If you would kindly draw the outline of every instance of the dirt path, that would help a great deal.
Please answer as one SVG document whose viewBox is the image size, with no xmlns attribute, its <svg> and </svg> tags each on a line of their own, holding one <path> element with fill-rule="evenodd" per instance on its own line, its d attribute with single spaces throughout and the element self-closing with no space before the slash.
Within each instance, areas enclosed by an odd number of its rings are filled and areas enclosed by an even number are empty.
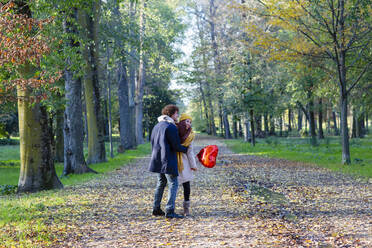
<svg viewBox="0 0 372 248">
<path fill-rule="evenodd" d="M 71 214 L 66 222 L 71 221 L 71 228 L 76 231 L 61 243 L 56 243 L 55 247 L 368 247 L 372 247 L 372 189 L 370 183 L 355 180 L 347 176 L 333 173 L 320 169 L 282 160 L 232 154 L 219 140 L 203 137 L 197 139 L 195 151 L 208 144 L 217 144 L 220 148 L 219 164 L 210 170 L 201 166 L 196 178 L 192 183 L 192 217 L 180 220 L 167 220 L 163 217 L 152 217 L 151 212 L 155 182 L 154 174 L 147 172 L 148 158 L 143 158 L 108 175 L 104 178 L 79 186 L 67 188 L 66 194 L 76 194 L 76 200 L 70 200 Z M 176 212 L 180 212 L 183 196 L 181 187 L 178 194 Z"/>
</svg>

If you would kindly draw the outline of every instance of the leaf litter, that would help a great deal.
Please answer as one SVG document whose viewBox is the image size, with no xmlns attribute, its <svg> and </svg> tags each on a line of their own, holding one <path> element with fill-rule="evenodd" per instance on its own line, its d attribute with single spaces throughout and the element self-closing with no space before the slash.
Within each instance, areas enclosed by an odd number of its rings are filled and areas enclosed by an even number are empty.
<svg viewBox="0 0 372 248">
<path fill-rule="evenodd" d="M 148 158 L 142 158 L 100 178 L 80 185 L 69 187 L 59 193 L 66 195 L 78 195 L 68 199 L 65 204 L 59 206 L 53 211 L 61 216 L 68 232 L 63 238 L 53 241 L 51 247 L 275 247 L 372 247 L 372 198 L 371 183 L 365 180 L 357 180 L 350 176 L 336 173 L 316 167 L 286 160 L 234 154 L 219 139 L 201 136 L 196 139 L 195 153 L 207 144 L 217 144 L 220 149 L 217 165 L 213 168 L 204 168 L 200 164 L 195 179 L 191 184 L 191 217 L 179 220 L 174 219 L 168 220 L 163 217 L 155 217 L 151 215 L 153 197 L 156 181 L 154 174 L 147 171 Z M 176 213 L 182 213 L 183 189 L 180 185 L 176 205 Z M 163 210 L 168 192 L 166 187 L 162 203 Z M 53 227 L 53 218 L 49 224 Z"/>
</svg>

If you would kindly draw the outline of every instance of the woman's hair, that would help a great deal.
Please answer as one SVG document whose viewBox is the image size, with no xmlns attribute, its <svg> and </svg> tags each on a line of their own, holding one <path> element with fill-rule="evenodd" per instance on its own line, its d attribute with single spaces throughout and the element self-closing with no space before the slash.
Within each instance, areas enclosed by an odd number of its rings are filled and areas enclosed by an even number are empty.
<svg viewBox="0 0 372 248">
<path fill-rule="evenodd" d="M 192 128 L 187 129 L 186 124 L 186 120 L 184 120 L 180 121 L 180 122 L 176 124 L 178 129 L 178 131 L 180 138 L 181 144 L 184 143 L 187 138 L 190 134 L 192 130 Z"/>
<path fill-rule="evenodd" d="M 166 105 L 162 110 L 162 115 L 166 115 L 170 117 L 176 113 L 177 112 L 179 112 L 179 108 L 175 105 L 169 104 L 171 105 Z"/>
</svg>

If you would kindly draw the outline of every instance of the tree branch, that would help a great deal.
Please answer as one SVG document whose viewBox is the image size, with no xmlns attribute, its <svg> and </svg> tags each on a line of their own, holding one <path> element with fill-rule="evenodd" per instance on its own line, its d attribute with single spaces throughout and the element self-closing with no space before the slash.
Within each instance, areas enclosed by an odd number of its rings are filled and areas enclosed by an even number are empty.
<svg viewBox="0 0 372 248">
<path fill-rule="evenodd" d="M 349 94 L 350 92 L 357 84 L 363 76 L 365 73 L 369 68 L 372 64 L 372 61 L 370 61 L 365 67 L 363 71 L 362 71 L 358 77 L 352 84 L 348 90 L 347 89 L 346 94 Z"/>
</svg>

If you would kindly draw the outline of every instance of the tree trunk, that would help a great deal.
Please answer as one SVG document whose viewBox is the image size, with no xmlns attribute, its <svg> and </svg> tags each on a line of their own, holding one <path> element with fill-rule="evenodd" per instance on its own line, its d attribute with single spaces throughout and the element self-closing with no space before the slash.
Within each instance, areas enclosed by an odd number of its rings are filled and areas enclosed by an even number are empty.
<svg viewBox="0 0 372 248">
<path fill-rule="evenodd" d="M 291 123 L 292 117 L 292 111 L 290 107 L 288 110 L 288 132 L 291 132 L 292 130 L 292 121 Z"/>
<path fill-rule="evenodd" d="M 316 134 L 315 125 L 315 120 L 314 105 L 314 101 L 311 99 L 310 98 L 309 105 L 309 124 L 310 128 L 311 144 L 312 146 L 316 146 L 317 144 Z"/>
<path fill-rule="evenodd" d="M 254 112 L 252 108 L 250 111 L 250 116 L 251 132 L 251 143 L 254 147 L 255 145 L 255 130 L 254 121 L 255 123 L 254 118 Z"/>
<path fill-rule="evenodd" d="M 282 114 L 280 114 L 279 119 L 279 136 L 282 137 L 283 135 L 283 119 Z"/>
<path fill-rule="evenodd" d="M 248 114 L 247 112 L 244 124 L 245 128 L 245 136 L 244 138 L 245 142 L 250 142 L 251 138 L 250 125 Z"/>
<path fill-rule="evenodd" d="M 205 95 L 202 85 L 201 81 L 200 83 L 199 81 L 199 89 L 201 93 L 202 101 L 205 111 L 205 115 L 207 123 L 207 132 L 210 136 L 212 128 L 211 124 L 211 120 L 210 122 L 209 118 L 207 104 L 206 102 Z"/>
<path fill-rule="evenodd" d="M 129 105 L 129 116 L 130 131 L 127 137 L 130 150 L 136 147 L 136 116 L 135 95 L 136 83 L 138 63 L 137 61 L 138 55 L 135 47 L 132 43 L 129 49 L 129 60 L 130 64 L 128 65 L 129 69 L 129 78 L 128 85 L 129 89 L 128 93 Z M 134 29 L 136 14 L 136 2 L 131 0 L 130 7 L 130 35 L 137 38 L 133 29 Z"/>
<path fill-rule="evenodd" d="M 20 145 L 20 163 L 21 165 L 18 186 L 18 192 L 34 192 L 44 190 L 59 188 L 63 188 L 63 186 L 56 174 L 51 146 L 50 127 L 48 124 L 48 118 L 46 108 L 39 105 L 39 103 L 29 104 L 29 91 L 17 86 L 18 104 L 19 125 Z"/>
<path fill-rule="evenodd" d="M 239 133 L 239 137 L 243 137 L 243 130 L 241 122 L 242 122 L 240 117 L 238 124 L 239 130 L 238 135 Z"/>
<path fill-rule="evenodd" d="M 64 117 L 64 166 L 63 175 L 74 174 L 80 174 L 94 171 L 87 166 L 84 158 L 83 147 L 84 138 L 83 133 L 83 123 L 81 95 L 82 89 L 81 82 L 80 78 L 74 79 L 73 75 L 70 71 L 66 70 L 65 73 L 65 87 L 66 105 Z"/>
<path fill-rule="evenodd" d="M 269 134 L 269 124 L 268 115 L 266 112 L 264 115 L 264 124 L 265 136 L 268 136 Z"/>
<path fill-rule="evenodd" d="M 104 87 L 104 91 L 102 102 L 103 108 L 103 134 L 104 136 L 108 136 L 109 132 L 109 127 L 108 118 L 108 110 L 107 93 L 107 89 L 105 89 L 107 87 Z"/>
<path fill-rule="evenodd" d="M 63 162 L 64 160 L 64 137 L 63 133 L 64 119 L 64 110 L 61 108 L 59 108 L 56 112 L 56 128 L 55 135 L 56 133 L 55 148 L 55 161 L 58 162 Z"/>
<path fill-rule="evenodd" d="M 106 67 L 107 91 L 107 96 L 108 108 L 107 113 L 108 111 L 108 131 L 110 147 L 110 157 L 113 158 L 114 156 L 112 136 L 112 112 L 111 93 L 111 78 L 109 69 L 109 65 L 110 55 L 109 47 L 108 45 L 106 46 L 107 52 L 107 63 Z"/>
<path fill-rule="evenodd" d="M 299 131 L 302 129 L 303 123 L 302 125 L 303 117 L 303 116 L 301 108 L 298 108 L 298 118 L 297 120 L 298 126 L 297 130 Z"/>
<path fill-rule="evenodd" d="M 361 115 L 360 124 L 361 132 L 362 136 L 366 135 L 367 131 L 366 133 L 366 128 L 364 120 L 365 118 L 365 112 Z"/>
<path fill-rule="evenodd" d="M 337 127 L 337 120 L 335 111 L 332 111 L 332 115 L 334 127 L 334 134 L 335 136 L 339 136 L 339 134 L 340 136 L 339 131 Z"/>
<path fill-rule="evenodd" d="M 83 136 L 84 137 L 83 139 L 86 149 L 88 149 L 88 121 L 86 108 L 85 97 L 85 92 L 83 83 L 82 85 L 83 94 L 82 96 L 82 100 L 83 118 L 84 116 L 83 123 L 84 127 Z"/>
<path fill-rule="evenodd" d="M 352 119 L 352 129 L 351 138 L 355 138 L 357 137 L 357 133 L 356 135 L 357 132 L 356 130 L 357 128 L 357 123 L 356 125 L 357 119 L 355 109 L 353 110 Z"/>
<path fill-rule="evenodd" d="M 350 164 L 351 162 L 349 146 L 349 137 L 347 119 L 347 106 L 348 102 L 347 81 L 346 74 L 347 70 L 346 65 L 346 50 L 344 41 L 345 29 L 345 2 L 344 0 L 340 0 L 339 4 L 339 8 L 340 14 L 339 18 L 340 32 L 339 30 L 340 35 L 339 39 L 342 41 L 338 48 L 335 43 L 335 50 L 339 52 L 337 60 L 337 65 L 339 78 L 340 94 L 340 101 L 341 121 L 340 125 L 342 140 L 342 164 Z"/>
<path fill-rule="evenodd" d="M 347 95 L 345 94 L 341 94 L 340 100 L 341 104 L 341 124 L 340 122 L 341 128 L 342 150 L 342 163 L 345 164 L 349 164 L 351 163 L 349 147 L 349 138 L 347 120 Z"/>
<path fill-rule="evenodd" d="M 66 67 L 64 75 L 65 79 L 65 95 L 66 103 L 64 115 L 63 133 L 64 141 L 64 166 L 63 175 L 74 174 L 80 174 L 94 171 L 87 166 L 84 156 L 84 128 L 82 108 L 82 83 L 80 77 L 76 77 L 71 69 L 72 65 L 69 57 L 66 61 Z M 75 25 L 66 21 L 64 24 L 64 29 L 67 34 L 73 35 L 77 33 Z M 66 45 L 72 48 L 79 48 L 79 43 L 73 38 L 71 36 Z M 70 18 L 73 20 L 77 20 L 77 16 L 78 10 L 74 8 Z"/>
<path fill-rule="evenodd" d="M 228 118 L 225 107 L 223 107 L 223 117 L 224 127 L 225 139 L 230 139 L 232 138 L 230 130 L 230 125 L 228 119 Z"/>
<path fill-rule="evenodd" d="M 327 134 L 330 135 L 331 133 L 331 112 L 328 106 L 326 107 L 327 111 L 326 114 L 327 112 Z"/>
<path fill-rule="evenodd" d="M 275 135 L 275 124 L 273 115 L 270 114 L 269 116 L 269 120 L 270 126 L 269 135 L 271 136 Z"/>
<path fill-rule="evenodd" d="M 117 66 L 118 93 L 119 109 L 119 122 L 120 144 L 117 151 L 122 154 L 126 150 L 132 148 L 132 142 L 134 140 L 130 137 L 132 132 L 131 128 L 129 104 L 129 85 L 128 80 L 127 69 L 126 65 L 122 59 L 118 61 Z M 119 10 L 119 1 L 113 1 L 115 5 L 114 4 L 113 13 L 118 21 L 120 19 L 121 14 Z M 116 39 L 115 42 L 116 47 L 122 47 L 122 56 L 125 52 L 121 39 Z"/>
<path fill-rule="evenodd" d="M 324 139 L 323 126 L 323 107 L 322 100 L 320 97 L 319 101 L 318 116 L 318 124 L 319 128 L 318 137 L 320 139 Z"/>
<path fill-rule="evenodd" d="M 224 135 L 224 121 L 222 108 L 222 104 L 220 100 L 219 99 L 218 109 L 219 113 L 220 125 L 220 136 L 223 137 Z"/>
<path fill-rule="evenodd" d="M 118 65 L 118 85 L 119 83 L 118 89 L 119 109 L 120 121 L 120 147 L 119 151 L 123 152 L 125 150 L 132 148 L 132 143 L 130 139 L 130 133 L 132 132 L 131 128 L 129 107 L 128 84 L 127 71 L 124 64 L 121 60 Z"/>
<path fill-rule="evenodd" d="M 206 115 L 208 115 L 207 119 L 209 128 L 211 134 L 215 136 L 217 135 L 216 130 L 216 128 L 214 120 L 214 111 L 211 98 L 211 91 L 207 76 L 208 74 L 208 61 L 204 50 L 202 50 L 202 55 L 203 67 L 205 90 L 206 90 L 205 94 L 206 102 L 205 110 L 206 108 Z M 196 19 L 196 23 L 198 30 L 199 38 L 201 43 L 205 40 L 203 32 L 202 27 L 200 24 L 200 18 L 197 14 Z M 203 89 L 200 80 L 200 90 L 202 91 Z M 202 94 L 204 94 L 203 91 Z"/>
<path fill-rule="evenodd" d="M 237 119 L 235 115 L 233 117 L 233 138 L 236 139 L 238 138 L 238 132 L 237 123 Z"/>
<path fill-rule="evenodd" d="M 18 192 L 33 192 L 50 189 L 63 188 L 63 186 L 56 174 L 51 144 L 53 137 L 51 137 L 52 132 L 49 123 L 46 107 L 36 103 L 30 104 L 30 94 L 29 90 L 18 85 L 17 88 L 18 110 L 19 133 L 20 149 L 20 172 L 18 186 Z M 15 1 L 15 12 L 26 16 L 30 18 L 32 17 L 30 8 L 27 1 Z M 26 64 L 18 69 L 19 76 L 24 79 L 32 77 L 35 69 L 31 64 Z"/>
<path fill-rule="evenodd" d="M 357 113 L 356 116 L 356 137 L 359 138 L 363 138 L 364 133 L 363 128 L 363 123 L 364 121 L 363 114 Z"/>
<path fill-rule="evenodd" d="M 256 135 L 259 137 L 261 137 L 262 133 L 262 116 L 260 115 L 256 115 L 255 117 L 256 127 L 256 131 L 257 129 Z"/>
<path fill-rule="evenodd" d="M 106 159 L 105 147 L 103 131 L 103 121 L 100 100 L 99 83 L 98 79 L 99 47 L 98 31 L 99 21 L 99 15 L 100 1 L 93 1 L 92 12 L 93 10 L 93 16 L 87 13 L 82 13 L 79 17 L 82 27 L 86 29 L 88 33 L 87 36 L 90 43 L 84 47 L 84 58 L 86 62 L 84 83 L 88 130 L 88 153 L 87 162 L 88 164 L 104 162 Z"/>
<path fill-rule="evenodd" d="M 213 136 L 217 136 L 216 126 L 215 123 L 215 119 L 214 110 L 211 97 L 211 91 L 209 83 L 206 83 L 207 99 L 208 103 L 209 115 L 210 119 L 209 119 L 211 130 Z"/>
<path fill-rule="evenodd" d="M 218 46 L 216 38 L 215 23 L 216 10 L 217 8 L 214 4 L 214 0 L 209 0 L 209 7 L 210 21 L 209 20 L 210 27 L 210 36 L 212 45 L 213 53 L 213 59 L 214 67 L 216 74 L 215 81 L 218 88 L 219 88 L 222 83 L 221 80 L 223 78 L 221 74 L 221 63 L 218 50 Z M 223 101 L 223 95 L 219 94 L 219 104 L 220 126 L 220 131 L 223 136 L 223 114 L 224 116 L 226 110 L 222 107 L 224 106 Z M 226 133 L 224 134 L 227 134 L 227 130 Z"/>
<path fill-rule="evenodd" d="M 140 14 L 140 52 L 139 73 L 139 77 L 137 81 L 136 90 L 136 97 L 135 101 L 136 122 L 135 126 L 136 136 L 136 144 L 144 144 L 143 133 L 143 101 L 144 89 L 146 73 L 146 58 L 144 50 L 144 44 L 145 30 L 146 21 L 144 12 L 146 7 L 146 0 L 141 1 Z"/>
</svg>

